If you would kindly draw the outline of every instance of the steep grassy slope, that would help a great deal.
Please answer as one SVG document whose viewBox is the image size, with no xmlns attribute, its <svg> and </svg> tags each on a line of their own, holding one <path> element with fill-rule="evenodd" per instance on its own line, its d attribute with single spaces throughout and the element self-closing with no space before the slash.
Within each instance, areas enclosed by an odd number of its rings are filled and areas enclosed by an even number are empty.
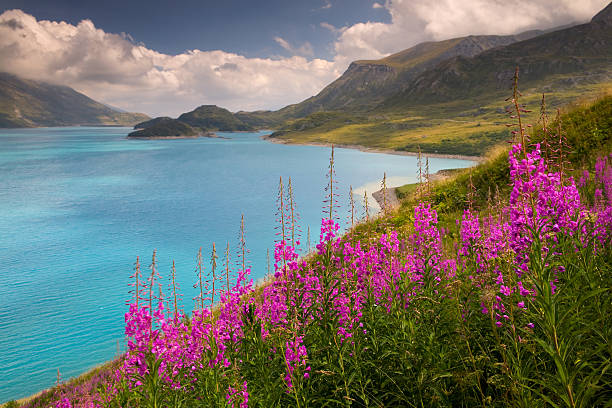
<svg viewBox="0 0 612 408">
<path fill-rule="evenodd" d="M 560 107 L 586 95 L 596 96 L 612 89 L 612 11 L 610 5 L 588 23 L 547 33 L 524 40 L 478 52 L 474 51 L 472 56 L 450 56 L 447 52 L 475 37 L 421 45 L 378 61 L 367 61 L 386 73 L 378 75 L 379 82 L 364 75 L 361 85 L 341 78 L 316 97 L 284 109 L 294 113 L 307 108 L 307 104 L 324 97 L 340 106 L 360 103 L 356 93 L 362 92 L 367 100 L 380 102 L 376 107 L 363 110 L 340 109 L 332 114 L 315 113 L 302 118 L 289 120 L 271 136 L 287 142 L 353 144 L 372 147 L 414 151 L 418 148 L 431 153 L 481 155 L 507 138 L 507 132 L 501 131 L 497 125 L 506 120 L 502 114 L 506 107 L 503 101 L 509 94 L 515 67 L 520 66 L 520 86 L 528 106 L 536 106 L 542 93 L 553 94 L 549 101 L 551 107 Z M 410 75 L 403 77 L 394 70 L 402 67 L 420 67 L 418 72 L 406 70 Z M 398 91 L 392 95 L 386 94 L 387 80 Z M 437 62 L 431 65 L 421 63 L 419 58 Z M 472 43 L 472 50 L 479 49 Z"/>
<path fill-rule="evenodd" d="M 0 72 L 0 127 L 28 127 L 51 126 L 90 125 L 113 125 L 130 126 L 147 119 L 147 114 L 119 112 L 93 100 L 69 87 L 53 85 L 41 82 L 21 79 L 16 76 Z"/>
<path fill-rule="evenodd" d="M 289 118 L 299 118 L 318 111 L 349 110 L 368 110 L 383 102 L 387 98 L 406 88 L 416 76 L 435 66 L 440 62 L 456 56 L 472 57 L 492 48 L 503 46 L 532 37 L 542 33 L 542 31 L 532 31 L 521 34 L 505 36 L 486 35 L 461 37 L 443 41 L 421 43 L 408 49 L 379 60 L 365 60 L 353 62 L 342 76 L 325 88 L 318 94 L 300 103 L 283 108 L 278 112 Z"/>
<path fill-rule="evenodd" d="M 521 68 L 521 83 L 524 88 L 539 86 L 544 90 L 563 85 L 562 81 L 550 81 L 549 78 L 559 75 L 566 76 L 567 85 L 606 81 L 612 79 L 612 4 L 593 17 L 591 22 L 546 34 L 503 47 L 486 51 L 472 58 L 458 57 L 447 60 L 416 78 L 407 89 L 385 103 L 385 107 L 413 106 L 421 103 L 444 102 L 455 99 L 489 94 L 494 93 L 496 97 L 507 89 L 512 80 L 514 69 L 517 65 Z"/>
<path fill-rule="evenodd" d="M 593 171 L 597 157 L 605 156 L 612 153 L 612 94 L 593 102 L 586 102 L 567 107 L 561 117 L 560 123 L 556 120 L 548 120 L 548 132 L 545 132 L 540 124 L 530 134 L 531 144 L 540 143 L 544 148 L 547 144 L 549 151 L 559 151 L 559 128 L 565 140 L 562 146 L 565 152 L 561 161 L 558 156 L 551 161 L 558 165 L 563 160 L 566 172 L 578 181 L 584 169 Z M 501 148 L 491 154 L 486 162 L 473 168 L 459 171 L 452 177 L 435 184 L 429 198 L 440 215 L 454 217 L 467 206 L 468 194 L 475 208 L 486 209 L 495 202 L 497 196 L 503 196 L 508 193 L 510 184 L 508 164 L 508 148 Z M 403 199 L 403 207 L 400 213 L 410 212 L 415 203 L 421 198 L 416 195 L 417 187 L 414 183 L 397 188 L 398 198 Z"/>
</svg>

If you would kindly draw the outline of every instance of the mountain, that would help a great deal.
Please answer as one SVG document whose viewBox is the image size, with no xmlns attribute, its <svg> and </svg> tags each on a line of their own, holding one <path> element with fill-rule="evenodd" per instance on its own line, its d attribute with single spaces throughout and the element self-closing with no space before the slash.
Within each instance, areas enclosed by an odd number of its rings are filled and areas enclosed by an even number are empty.
<svg viewBox="0 0 612 408">
<path fill-rule="evenodd" d="M 543 93 L 547 93 L 547 104 L 551 111 L 579 98 L 585 99 L 612 90 L 612 3 L 585 24 L 562 27 L 544 32 L 529 32 L 516 36 L 471 36 L 437 42 L 424 43 L 376 61 L 357 61 L 339 78 L 315 96 L 267 115 L 271 118 L 280 116 L 284 120 L 270 137 L 293 143 L 329 143 L 411 151 L 420 150 L 431 153 L 479 155 L 510 138 L 509 132 L 501 126 L 507 119 L 503 115 L 506 103 L 502 102 L 510 95 L 515 68 L 519 65 L 520 73 L 519 87 L 523 93 L 522 102 L 530 105 L 534 112 L 526 115 L 527 124 L 538 122 L 537 109 Z"/>
<path fill-rule="evenodd" d="M 159 138 L 175 138 L 196 137 L 204 135 L 199 129 L 194 128 L 187 124 L 177 120 L 169 118 L 157 118 L 148 122 L 153 122 L 151 125 L 130 133 L 127 138 L 144 138 L 148 139 Z"/>
<path fill-rule="evenodd" d="M 50 84 L 32 80 L 28 80 L 6 73 L 0 73 L 0 128 L 54 126 L 93 125 L 113 125 L 130 126 L 149 118 L 146 114 L 120 112 L 100 103 L 69 87 Z"/>
<path fill-rule="evenodd" d="M 158 117 L 142 122 L 138 123 L 134 125 L 134 129 L 143 129 L 151 127 L 160 123 L 168 121 L 173 119 L 169 117 Z"/>
<path fill-rule="evenodd" d="M 520 82 L 522 87 L 536 85 L 555 86 L 554 76 L 564 76 L 563 81 L 570 81 L 566 85 L 582 82 L 602 82 L 612 80 L 612 2 L 588 23 L 545 34 L 500 48 L 491 49 L 470 58 L 459 56 L 445 60 L 432 69 L 424 72 L 412 81 L 397 95 L 385 102 L 385 106 L 412 105 L 422 103 L 443 102 L 461 97 L 480 95 L 501 90 L 507 90 L 511 83 L 516 65 L 520 67 Z"/>
<path fill-rule="evenodd" d="M 302 117 L 318 111 L 356 109 L 360 110 L 372 108 L 381 103 L 387 98 L 406 88 L 416 76 L 435 66 L 440 62 L 456 56 L 472 57 L 490 49 L 503 46 L 534 37 L 543 33 L 544 31 L 534 30 L 520 34 L 504 36 L 488 35 L 469 36 L 442 41 L 421 43 L 408 49 L 379 60 L 363 60 L 353 62 L 342 76 L 323 89 L 320 93 L 297 104 L 288 106 L 279 111 L 292 118 Z"/>
</svg>

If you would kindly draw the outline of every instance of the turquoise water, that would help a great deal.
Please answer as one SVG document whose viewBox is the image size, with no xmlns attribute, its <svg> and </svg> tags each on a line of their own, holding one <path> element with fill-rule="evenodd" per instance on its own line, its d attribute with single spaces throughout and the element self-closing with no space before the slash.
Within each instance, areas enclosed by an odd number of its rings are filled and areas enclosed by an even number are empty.
<svg viewBox="0 0 612 408">
<path fill-rule="evenodd" d="M 0 402 L 29 395 L 54 384 L 58 367 L 64 380 L 113 357 L 123 345 L 123 318 L 130 274 L 137 254 L 145 267 L 149 264 L 152 250 L 157 249 L 159 271 L 166 279 L 174 258 L 187 311 L 192 304 L 195 260 L 199 246 L 208 255 L 213 241 L 223 248 L 228 240 L 235 254 L 241 214 L 245 215 L 247 238 L 254 280 L 266 275 L 266 249 L 273 247 L 277 184 L 279 176 L 292 179 L 305 242 L 307 227 L 311 228 L 313 244 L 317 240 L 330 148 L 273 144 L 260 139 L 261 133 L 224 134 L 232 139 L 211 139 L 140 141 L 126 140 L 127 128 L 77 128 L 12 129 L 0 130 Z M 415 157 L 367 153 L 345 149 L 336 149 L 336 166 L 342 208 L 338 214 L 346 222 L 349 184 L 362 198 L 364 185 L 370 190 L 376 189 L 386 171 L 391 185 L 414 181 L 417 167 Z M 470 166 L 472 162 L 446 159 L 430 159 L 430 171 Z"/>
</svg>

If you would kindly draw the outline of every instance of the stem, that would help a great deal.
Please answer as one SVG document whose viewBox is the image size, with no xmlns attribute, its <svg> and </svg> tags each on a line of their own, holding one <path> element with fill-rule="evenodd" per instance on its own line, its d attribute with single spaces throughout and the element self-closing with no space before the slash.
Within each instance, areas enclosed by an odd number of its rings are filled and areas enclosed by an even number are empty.
<svg viewBox="0 0 612 408">
<path fill-rule="evenodd" d="M 178 314 L 177 299 L 176 289 L 175 278 L 176 269 L 175 268 L 175 262 L 173 259 L 172 264 L 172 284 L 173 288 L 174 308 L 174 313 L 175 319 Z"/>
<path fill-rule="evenodd" d="M 280 213 L 281 231 L 281 240 L 286 243 L 285 234 L 285 225 L 284 204 L 284 197 L 283 188 L 282 175 L 279 180 L 279 193 L 280 205 L 279 209 Z"/>
<path fill-rule="evenodd" d="M 213 306 L 214 304 L 215 292 L 216 270 L 217 264 L 216 259 L 217 261 L 216 248 L 214 241 L 213 244 L 211 259 L 212 279 L 212 285 L 211 302 L 210 306 L 211 314 L 212 315 Z"/>
<path fill-rule="evenodd" d="M 227 242 L 227 244 L 225 254 L 225 277 L 227 289 L 227 293 L 228 295 L 230 291 L 229 274 L 229 269 L 230 253 L 230 249 L 229 242 Z"/>
<path fill-rule="evenodd" d="M 288 191 L 290 208 L 291 226 L 291 238 L 292 246 L 295 250 L 295 223 L 294 208 L 293 193 L 292 186 L 291 177 L 289 177 Z"/>
<path fill-rule="evenodd" d="M 520 94 L 518 89 L 519 71 L 518 65 L 515 69 L 513 91 L 513 101 L 518 120 L 521 145 L 525 159 L 527 156 L 525 141 L 525 136 L 524 129 L 522 123 L 521 113 L 521 109 L 519 106 L 518 101 Z"/>
<path fill-rule="evenodd" d="M 333 215 L 333 210 L 334 192 L 334 188 L 333 184 L 334 180 L 333 178 L 334 174 L 334 146 L 332 145 L 331 155 L 330 159 L 329 172 L 330 181 L 329 185 L 330 191 L 330 196 L 329 219 L 332 219 Z"/>
<path fill-rule="evenodd" d="M 199 281 L 200 297 L 200 310 L 203 311 L 203 299 L 204 301 L 203 292 L 202 271 L 202 249 L 200 246 L 198 254 L 198 277 Z"/>
</svg>

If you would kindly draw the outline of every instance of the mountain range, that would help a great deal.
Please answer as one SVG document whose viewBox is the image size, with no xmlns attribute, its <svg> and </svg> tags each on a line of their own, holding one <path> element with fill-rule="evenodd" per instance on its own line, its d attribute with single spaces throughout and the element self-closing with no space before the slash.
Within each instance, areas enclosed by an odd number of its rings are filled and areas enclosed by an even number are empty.
<svg viewBox="0 0 612 408">
<path fill-rule="evenodd" d="M 0 73 L 0 128 L 34 127 L 88 125 L 98 125 L 130 126 L 149 118 L 146 114 L 124 112 L 100 103 L 69 87 L 50 84 L 44 82 L 25 79 L 6 73 Z"/>
<path fill-rule="evenodd" d="M 520 78 L 519 85 L 523 93 L 523 103 L 536 104 L 546 92 L 549 107 L 559 107 L 577 98 L 612 90 L 612 2 L 587 23 L 560 27 L 545 31 L 535 30 L 509 36 L 475 35 L 434 42 L 426 42 L 378 60 L 363 60 L 352 62 L 343 74 L 316 95 L 276 111 L 232 112 L 214 105 L 203 105 L 174 119 L 167 117 L 134 121 L 138 114 L 120 113 L 66 87 L 59 87 L 0 74 L 0 126 L 52 126 L 89 123 L 114 124 L 139 122 L 130 136 L 138 137 L 191 136 L 217 131 L 248 131 L 256 129 L 275 129 L 270 137 L 284 142 L 354 144 L 382 148 L 413 151 L 419 148 L 425 151 L 441 153 L 481 154 L 489 148 L 508 138 L 508 132 L 500 129 L 506 99 L 511 90 L 515 68 L 519 66 Z M 69 95 L 58 102 L 57 95 Z"/>
<path fill-rule="evenodd" d="M 534 31 L 514 36 L 471 36 L 436 42 L 424 43 L 376 61 L 359 61 L 352 63 L 344 74 L 313 97 L 275 112 L 256 115 L 279 121 L 273 138 L 287 142 L 353 144 L 381 148 L 414 151 L 418 149 L 434 153 L 482 155 L 489 148 L 509 138 L 508 132 L 500 129 L 507 98 L 511 92 L 515 68 L 519 67 L 519 87 L 523 93 L 523 102 L 535 106 L 546 92 L 549 108 L 559 107 L 574 100 L 609 91 L 612 87 L 612 2 L 587 23 L 540 32 Z"/>
<path fill-rule="evenodd" d="M 221 108 L 208 106 L 206 111 L 199 111 L 198 128 L 205 130 L 234 130 L 238 123 L 244 125 L 240 130 L 252 128 L 269 128 L 277 130 L 270 137 L 285 142 L 351 144 L 413 151 L 419 148 L 430 152 L 480 155 L 489 148 L 508 138 L 508 132 L 500 129 L 505 100 L 510 92 L 516 66 L 520 68 L 520 85 L 526 103 L 536 104 L 545 92 L 549 94 L 548 101 L 550 108 L 561 106 L 579 97 L 604 92 L 612 87 L 612 3 L 602 10 L 588 23 L 554 28 L 546 31 L 535 30 L 509 36 L 475 35 L 434 42 L 425 42 L 379 60 L 364 60 L 352 62 L 345 73 L 314 96 L 276 111 L 238 112 L 231 114 Z M 218 119 L 221 109 L 223 122 L 206 123 L 205 116 Z M 176 119 L 192 125 L 184 119 L 194 114 L 189 112 Z"/>
</svg>

